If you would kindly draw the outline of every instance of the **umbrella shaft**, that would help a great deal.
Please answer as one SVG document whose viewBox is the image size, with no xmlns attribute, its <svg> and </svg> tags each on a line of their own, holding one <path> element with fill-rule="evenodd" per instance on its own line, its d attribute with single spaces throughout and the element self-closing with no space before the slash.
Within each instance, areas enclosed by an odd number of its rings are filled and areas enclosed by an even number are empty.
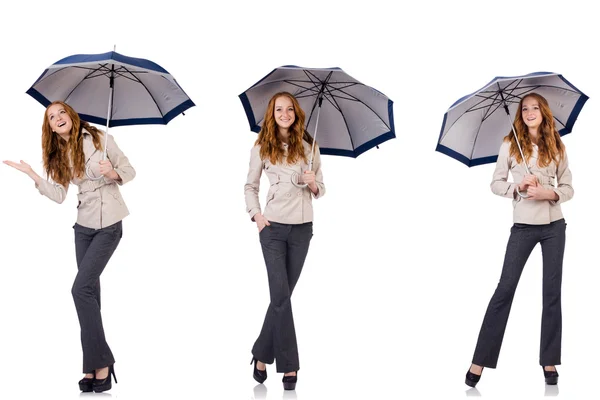
<svg viewBox="0 0 600 400">
<path fill-rule="evenodd" d="M 509 114 L 507 110 L 507 116 L 510 122 L 511 128 L 520 153 L 526 170 L 527 174 L 531 174 L 529 169 L 526 161 L 520 144 L 519 139 L 515 130 L 510 113 Z"/>
<path fill-rule="evenodd" d="M 309 162 L 309 171 L 312 171 L 313 159 L 315 143 L 316 143 L 316 138 L 318 130 L 318 127 L 320 112 L 321 111 L 322 97 L 319 102 L 317 113 L 315 128 L 315 133 L 313 137 L 313 141 L 311 149 L 310 161 Z"/>
<path fill-rule="evenodd" d="M 108 103 L 107 118 L 106 128 L 105 135 L 105 142 L 103 154 L 103 160 L 106 160 L 107 154 L 108 132 L 111 113 L 113 95 L 113 91 L 114 89 L 112 83 L 110 86 Z M 111 77 L 111 82 L 112 80 L 112 75 Z"/>
</svg>

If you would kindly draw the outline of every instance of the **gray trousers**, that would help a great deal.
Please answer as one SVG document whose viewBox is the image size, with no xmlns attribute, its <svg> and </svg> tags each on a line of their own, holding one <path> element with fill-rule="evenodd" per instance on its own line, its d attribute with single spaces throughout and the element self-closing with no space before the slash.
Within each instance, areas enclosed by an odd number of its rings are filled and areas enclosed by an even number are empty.
<svg viewBox="0 0 600 400">
<path fill-rule="evenodd" d="M 100 309 L 100 276 L 119 243 L 122 236 L 122 222 L 120 221 L 112 225 L 101 229 L 92 229 L 75 224 L 74 229 L 76 253 L 78 272 L 72 287 L 72 294 L 77 312 L 81 330 L 81 338 L 83 353 L 83 373 L 91 373 L 96 369 L 102 368 L 114 364 L 114 358 L 105 338 Z"/>
<path fill-rule="evenodd" d="M 253 346 L 252 353 L 255 358 L 267 364 L 271 364 L 276 360 L 277 373 L 299 371 L 299 362 L 297 344 L 291 302 L 291 295 L 298 280 L 307 254 L 312 234 L 312 222 L 301 224 L 282 224 L 270 221 L 271 226 L 266 226 L 259 235 L 267 270 L 270 293 L 270 302 L 260 334 Z"/>
<path fill-rule="evenodd" d="M 496 367 L 503 338 L 516 288 L 525 264 L 534 247 L 540 242 L 543 259 L 543 305 L 539 363 L 543 366 L 559 365 L 561 361 L 561 335 L 562 331 L 561 294 L 562 268 L 566 234 L 566 224 L 563 218 L 549 224 L 541 225 L 513 224 L 506 251 L 505 259 L 500 281 L 487 309 L 480 332 L 472 363 L 489 368 Z"/>
</svg>

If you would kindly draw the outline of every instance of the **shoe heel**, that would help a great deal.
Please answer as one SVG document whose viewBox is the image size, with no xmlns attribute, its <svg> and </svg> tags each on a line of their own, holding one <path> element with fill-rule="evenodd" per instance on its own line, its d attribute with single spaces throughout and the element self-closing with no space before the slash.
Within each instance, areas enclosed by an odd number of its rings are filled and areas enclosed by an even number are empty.
<svg viewBox="0 0 600 400">
<path fill-rule="evenodd" d="M 295 376 L 284 376 L 282 381 L 283 383 L 284 390 L 295 390 L 296 385 L 297 381 L 297 375 Z"/>
<path fill-rule="evenodd" d="M 260 384 L 262 384 L 267 378 L 267 373 L 266 369 L 264 370 L 259 370 L 257 367 L 257 362 L 258 360 L 254 357 L 253 357 L 250 364 L 254 364 L 253 373 L 253 378 Z"/>
<path fill-rule="evenodd" d="M 109 373 L 111 373 L 115 381 L 115 383 L 118 383 L 114 369 L 114 365 L 111 365 L 110 370 L 109 368 Z"/>
<path fill-rule="evenodd" d="M 107 377 L 101 380 L 94 378 L 93 385 L 93 391 L 97 393 L 100 393 L 112 389 L 112 381 L 111 377 L 114 377 L 115 381 L 115 383 L 117 383 L 116 376 L 114 372 L 114 366 L 112 365 L 110 366 L 109 367 L 109 371 Z"/>
<path fill-rule="evenodd" d="M 545 379 L 545 383 L 548 385 L 557 385 L 559 375 L 557 371 L 546 371 L 544 367 L 542 367 L 543 369 Z"/>
<path fill-rule="evenodd" d="M 465 380 L 465 384 L 469 386 L 475 388 L 481 377 L 482 376 L 472 373 L 469 368 L 466 374 Z"/>
</svg>

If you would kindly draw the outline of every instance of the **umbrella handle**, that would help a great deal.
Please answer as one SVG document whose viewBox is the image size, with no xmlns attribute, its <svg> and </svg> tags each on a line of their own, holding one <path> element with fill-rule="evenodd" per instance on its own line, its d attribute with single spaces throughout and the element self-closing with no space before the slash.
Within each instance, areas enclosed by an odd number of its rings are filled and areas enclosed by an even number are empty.
<svg viewBox="0 0 600 400">
<path fill-rule="evenodd" d="M 88 179 L 93 180 L 91 181 L 96 181 L 100 180 L 104 178 L 104 176 L 97 177 L 93 177 L 88 171 L 92 168 L 89 164 L 86 168 L 85 173 Z M 107 153 L 108 131 L 108 127 L 105 134 L 105 142 L 102 160 L 106 160 L 107 158 Z"/>
<path fill-rule="evenodd" d="M 291 177 L 291 181 L 294 186 L 300 188 L 305 188 L 309 185 L 305 183 L 302 184 L 298 183 L 299 175 L 297 172 L 294 172 Z"/>
<path fill-rule="evenodd" d="M 315 129 L 315 133 L 312 144 L 308 171 L 312 171 L 313 161 L 314 149 L 316 141 L 316 136 L 318 132 L 318 126 L 320 113 L 323 99 L 322 94 L 318 100 L 318 105 L 316 121 Z M 308 184 L 298 184 L 298 174 L 294 173 L 291 180 L 293 185 L 299 188 L 304 188 L 308 186 Z M 323 87 L 326 85 L 324 83 Z"/>
<path fill-rule="evenodd" d="M 295 171 L 292 175 L 291 180 L 292 184 L 297 187 L 300 188 L 304 188 L 308 186 L 309 185 L 305 183 L 303 184 L 299 184 L 298 182 L 299 174 L 296 172 Z M 312 155 L 311 153 L 311 157 L 309 161 L 309 166 L 308 171 L 312 171 L 313 162 Z"/>
<path fill-rule="evenodd" d="M 90 176 L 92 175 L 88 172 L 91 168 L 91 166 L 89 164 L 86 168 L 85 173 L 88 179 L 93 181 L 97 181 L 103 179 L 104 177 L 105 176 L 96 177 Z"/>
<path fill-rule="evenodd" d="M 519 188 L 517 184 L 516 190 L 518 195 L 522 198 L 528 198 L 529 196 L 529 195 L 521 193 L 519 190 Z"/>
</svg>

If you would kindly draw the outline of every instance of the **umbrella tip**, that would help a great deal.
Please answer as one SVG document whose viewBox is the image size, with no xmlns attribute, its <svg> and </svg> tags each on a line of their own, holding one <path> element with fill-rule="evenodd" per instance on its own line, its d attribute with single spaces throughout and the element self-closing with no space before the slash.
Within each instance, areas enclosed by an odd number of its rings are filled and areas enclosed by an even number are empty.
<svg viewBox="0 0 600 400">
<path fill-rule="evenodd" d="M 379 149 L 379 147 L 380 146 L 376 145 L 376 149 Z"/>
</svg>

